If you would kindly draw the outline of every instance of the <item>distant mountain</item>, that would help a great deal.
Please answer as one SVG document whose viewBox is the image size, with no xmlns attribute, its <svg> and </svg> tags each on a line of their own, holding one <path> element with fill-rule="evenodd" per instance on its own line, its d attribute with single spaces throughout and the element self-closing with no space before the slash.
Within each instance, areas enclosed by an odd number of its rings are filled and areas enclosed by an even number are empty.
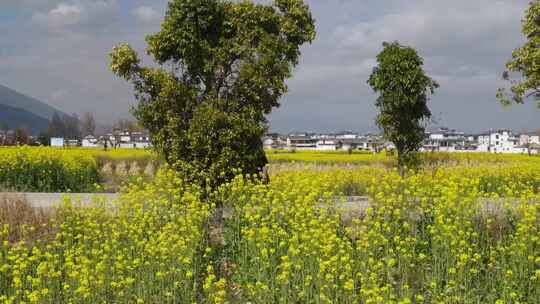
<svg viewBox="0 0 540 304">
<path fill-rule="evenodd" d="M 49 120 L 28 111 L 6 105 L 0 104 L 0 127 L 8 127 L 9 129 L 26 128 L 30 131 L 31 134 L 36 135 L 41 131 L 47 128 L 49 123 Z"/>
<path fill-rule="evenodd" d="M 47 104 L 36 99 L 22 94 L 5 86 L 0 85 L 0 126 L 7 126 L 12 129 L 23 127 L 28 128 L 32 134 L 36 134 L 48 126 L 48 122 L 55 112 L 63 115 L 64 113 Z"/>
<path fill-rule="evenodd" d="M 8 106 L 13 108 L 17 108 L 29 112 L 46 119 L 49 120 L 56 111 L 60 114 L 64 114 L 62 112 L 47 104 L 34 98 L 29 97 L 7 87 L 0 85 L 0 104 Z"/>
</svg>

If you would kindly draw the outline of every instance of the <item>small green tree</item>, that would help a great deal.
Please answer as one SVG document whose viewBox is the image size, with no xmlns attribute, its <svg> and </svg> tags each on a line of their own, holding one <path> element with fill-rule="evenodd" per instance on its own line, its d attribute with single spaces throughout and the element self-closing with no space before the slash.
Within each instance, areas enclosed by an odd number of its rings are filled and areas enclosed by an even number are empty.
<svg viewBox="0 0 540 304">
<path fill-rule="evenodd" d="M 427 104 L 429 96 L 440 85 L 425 74 L 423 67 L 423 60 L 413 48 L 401 45 L 397 42 L 389 43 L 384 42 L 383 51 L 376 56 L 378 64 L 373 70 L 368 83 L 376 93 L 380 94 L 376 101 L 376 105 L 379 111 L 376 120 L 377 124 L 382 130 L 386 138 L 395 144 L 398 154 L 398 165 L 401 173 L 406 166 L 415 166 L 418 160 L 416 153 L 420 147 L 424 137 L 425 130 L 424 123 L 432 116 Z"/>
<path fill-rule="evenodd" d="M 509 105 L 513 103 L 523 104 L 525 100 L 532 97 L 536 100 L 538 107 L 540 107 L 540 12 L 540 1 L 534 0 L 530 4 L 526 12 L 525 17 L 522 23 L 522 32 L 526 38 L 524 45 L 516 49 L 512 53 L 512 59 L 506 63 L 506 69 L 503 73 L 503 79 L 510 81 L 510 93 L 504 88 L 500 88 L 497 93 L 497 98 L 505 105 Z M 517 74 L 521 79 L 511 79 L 511 76 Z"/>
<path fill-rule="evenodd" d="M 174 0 L 169 2 L 165 19 L 159 32 L 146 38 L 148 45 L 147 53 L 155 59 L 156 66 L 142 67 L 135 51 L 125 44 L 115 47 L 111 55 L 111 68 L 114 73 L 134 84 L 138 104 L 132 113 L 151 134 L 154 146 L 169 164 L 189 177 L 205 185 L 216 186 L 230 179 L 237 172 L 252 174 L 260 172 L 267 163 L 261 139 L 266 130 L 266 116 L 275 107 L 279 106 L 279 99 L 288 90 L 284 80 L 291 77 L 292 69 L 298 62 L 302 44 L 313 41 L 315 34 L 314 21 L 307 5 L 301 0 L 276 0 L 271 4 L 256 4 L 249 1 L 201 0 Z"/>
</svg>

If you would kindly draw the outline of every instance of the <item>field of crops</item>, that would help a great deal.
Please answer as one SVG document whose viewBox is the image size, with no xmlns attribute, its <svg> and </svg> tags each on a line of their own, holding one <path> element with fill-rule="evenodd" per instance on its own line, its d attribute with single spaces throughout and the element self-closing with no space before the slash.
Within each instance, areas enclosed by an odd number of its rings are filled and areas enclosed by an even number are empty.
<svg viewBox="0 0 540 304">
<path fill-rule="evenodd" d="M 356 151 L 349 153 L 342 151 L 299 151 L 277 150 L 268 150 L 267 155 L 270 162 L 275 163 L 305 162 L 312 163 L 335 164 L 343 164 L 345 163 L 359 165 L 382 165 L 388 167 L 394 166 L 396 162 L 396 157 L 391 153 L 382 152 L 376 154 L 363 151 Z M 540 162 L 540 156 L 534 155 L 531 156 L 523 154 L 504 154 L 482 153 L 454 153 L 428 152 L 419 154 L 427 165 L 440 163 L 449 164 L 465 164 L 492 163 L 525 162 Z"/>
<path fill-rule="evenodd" d="M 0 148 L 0 191 L 56 192 L 89 192 L 117 190 L 121 184 L 134 176 L 153 176 L 159 163 L 151 152 L 147 150 L 121 149 L 104 151 L 100 149 L 83 149 L 79 148 L 67 149 L 58 149 L 43 147 L 17 147 L 13 148 Z"/>
<path fill-rule="evenodd" d="M 270 184 L 262 184 L 240 177 L 209 196 L 203 196 L 199 188 L 186 184 L 173 173 L 162 169 L 150 183 L 135 180 L 115 207 L 96 203 L 90 207 L 77 206 L 76 202 L 67 202 L 48 220 L 0 227 L 0 302 L 7 303 L 410 303 L 540 303 L 540 163 L 537 158 L 524 156 L 454 156 L 440 155 L 432 158 L 433 166 L 402 178 L 394 170 L 381 166 L 346 165 L 338 162 L 306 163 L 274 163 L 270 169 Z M 340 201 L 351 195 L 368 195 L 371 205 L 365 210 L 344 208 Z M 374 165 L 384 156 L 375 156 Z M 295 158 L 305 153 L 289 153 Z"/>
<path fill-rule="evenodd" d="M 85 153 L 62 150 L 53 150 L 49 148 L 34 148 L 25 147 L 13 149 L 0 149 L 0 189 L 22 191 L 65 192 L 72 191 L 77 192 L 94 191 L 99 180 L 97 167 L 95 159 Z"/>
<path fill-rule="evenodd" d="M 122 185 L 138 177 L 152 178 L 162 162 L 149 150 L 135 149 L 110 149 L 106 151 L 99 149 L 89 149 L 77 148 L 65 149 L 21 147 L 13 148 L 0 148 L 0 191 L 59 192 L 117 192 Z M 301 167 L 306 163 L 316 164 L 326 166 L 365 166 L 389 168 L 395 166 L 395 156 L 385 153 L 374 154 L 363 152 L 356 152 L 352 153 L 342 152 L 308 151 L 267 151 L 269 161 L 276 167 L 284 166 L 289 168 L 296 163 Z M 525 155 L 464 154 L 425 153 L 421 155 L 427 168 L 436 167 L 440 164 L 451 165 L 474 165 L 482 163 L 540 163 L 540 157 L 533 157 Z"/>
</svg>

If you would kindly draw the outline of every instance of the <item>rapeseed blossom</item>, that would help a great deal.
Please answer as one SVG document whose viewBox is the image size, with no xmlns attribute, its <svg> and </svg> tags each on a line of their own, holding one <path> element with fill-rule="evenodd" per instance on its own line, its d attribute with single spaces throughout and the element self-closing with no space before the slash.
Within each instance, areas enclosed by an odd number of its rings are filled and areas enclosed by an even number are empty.
<svg viewBox="0 0 540 304">
<path fill-rule="evenodd" d="M 325 166 L 305 164 L 288 168 L 282 165 L 270 166 L 270 183 L 264 183 L 249 176 L 240 176 L 212 193 L 187 184 L 175 173 L 163 168 L 152 182 L 137 181 L 125 189 L 122 198 L 111 206 L 100 203 L 84 207 L 74 202 L 66 202 L 58 209 L 53 224 L 53 236 L 35 241 L 24 237 L 15 241 L 10 238 L 11 226 L 0 224 L 0 303 L 362 303 L 540 303 L 540 162 L 513 157 L 507 160 L 491 158 L 475 163 L 482 156 L 471 156 L 465 160 L 409 173 L 404 177 L 383 166 Z M 369 206 L 344 204 L 351 196 L 368 196 Z M 28 232 L 34 227 L 23 227 Z"/>
</svg>

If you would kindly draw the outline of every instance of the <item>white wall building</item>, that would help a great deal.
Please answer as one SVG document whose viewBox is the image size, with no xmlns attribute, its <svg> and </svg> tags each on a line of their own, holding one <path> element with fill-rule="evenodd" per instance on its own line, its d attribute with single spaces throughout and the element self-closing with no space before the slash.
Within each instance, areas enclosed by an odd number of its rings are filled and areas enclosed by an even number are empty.
<svg viewBox="0 0 540 304">
<path fill-rule="evenodd" d="M 466 134 L 463 132 L 446 128 L 442 128 L 438 130 L 426 133 L 423 146 L 419 151 L 461 152 L 510 153 L 533 154 L 540 153 L 540 136 L 537 134 L 523 134 L 516 136 L 509 130 L 495 130 L 480 134 Z M 341 132 L 332 134 L 294 133 L 282 138 L 278 134 L 268 135 L 263 138 L 263 144 L 266 149 L 276 149 L 276 147 L 286 148 L 294 150 L 317 150 L 321 151 L 350 150 L 356 150 L 379 151 L 385 148 L 388 150 L 396 149 L 393 144 L 385 141 L 380 135 L 367 134 L 361 135 L 350 132 Z M 530 143 L 528 147 L 523 143 Z"/>
<path fill-rule="evenodd" d="M 287 146 L 289 149 L 300 150 L 316 150 L 317 148 L 317 142 L 318 140 L 307 134 L 299 134 L 297 135 L 291 135 L 287 137 Z"/>
<path fill-rule="evenodd" d="M 268 150 L 273 149 L 274 144 L 275 142 L 273 138 L 269 137 L 264 137 L 263 140 L 263 148 Z"/>
<path fill-rule="evenodd" d="M 91 135 L 87 135 L 89 136 L 84 137 L 82 141 L 82 147 L 91 148 L 99 147 L 98 146 L 98 139 Z"/>
<path fill-rule="evenodd" d="M 138 142 L 135 141 L 131 142 L 121 142 L 119 145 L 120 148 L 125 149 L 142 149 L 149 148 L 151 147 L 150 142 Z"/>
<path fill-rule="evenodd" d="M 131 140 L 131 136 L 128 134 L 130 133 L 122 135 L 120 137 L 120 142 L 123 143 L 129 143 Z"/>
<path fill-rule="evenodd" d="M 507 130 L 498 130 L 485 133 L 478 136 L 479 152 L 502 153 L 527 153 L 527 149 L 519 145 L 519 139 L 513 135 L 511 131 Z"/>
<path fill-rule="evenodd" d="M 355 133 L 351 131 L 343 131 L 341 132 L 337 132 L 339 133 L 335 134 L 335 138 L 340 139 L 354 139 L 358 138 L 358 134 Z"/>
<path fill-rule="evenodd" d="M 112 147 L 129 149 L 136 148 L 136 149 L 140 148 L 142 149 L 151 147 L 151 139 L 149 134 L 145 132 L 135 132 L 115 130 L 111 133 L 109 133 L 99 139 L 98 142 L 99 145 L 104 145 L 106 141 L 108 146 Z"/>
<path fill-rule="evenodd" d="M 277 149 L 277 150 L 281 149 L 285 149 L 287 147 L 287 143 L 286 139 L 280 136 L 279 134 L 275 133 L 271 133 L 263 137 L 263 148 L 267 150 L 272 150 Z"/>
<path fill-rule="evenodd" d="M 519 135 L 519 145 L 524 146 L 531 144 L 535 144 L 540 145 L 540 135 L 536 133 L 524 133 Z"/>
<path fill-rule="evenodd" d="M 319 139 L 316 144 L 316 149 L 322 151 L 334 151 L 340 148 L 341 144 L 337 139 L 331 139 L 327 138 L 329 139 Z"/>
<path fill-rule="evenodd" d="M 64 147 L 64 138 L 57 137 L 53 137 L 50 139 L 50 143 L 51 147 Z"/>
<path fill-rule="evenodd" d="M 454 152 L 458 150 L 465 150 L 466 145 L 467 147 L 468 140 L 464 133 L 455 130 L 451 130 L 447 128 L 440 128 L 439 130 L 431 132 L 426 132 L 426 137 L 423 144 L 422 151 L 433 151 L 450 152 Z"/>
</svg>

